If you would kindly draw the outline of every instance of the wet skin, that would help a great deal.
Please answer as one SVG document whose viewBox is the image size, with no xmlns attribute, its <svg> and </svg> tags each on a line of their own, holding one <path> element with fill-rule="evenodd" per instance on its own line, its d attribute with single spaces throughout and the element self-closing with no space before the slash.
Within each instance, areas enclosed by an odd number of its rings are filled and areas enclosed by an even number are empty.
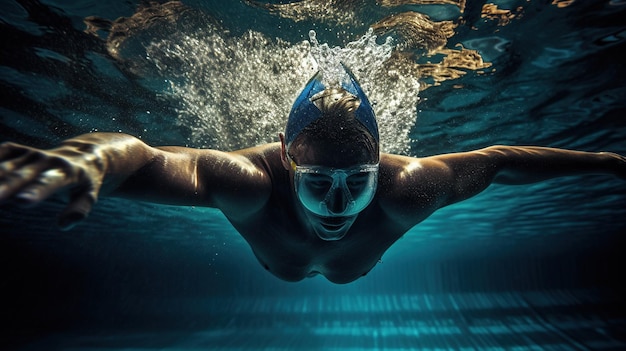
<svg viewBox="0 0 626 351">
<path fill-rule="evenodd" d="M 27 206 L 34 205 L 58 191 L 70 191 L 70 203 L 59 216 L 60 225 L 67 228 L 86 217 L 99 196 L 115 196 L 169 204 L 213 207 L 220 209 L 250 246 L 261 264 L 271 273 L 284 280 L 295 281 L 320 273 L 334 283 L 347 283 L 364 275 L 376 264 L 386 250 L 407 231 L 438 209 L 474 196 L 493 183 L 526 184 L 561 176 L 596 173 L 614 175 L 626 180 L 626 158 L 613 153 L 592 153 L 549 148 L 495 146 L 475 151 L 417 158 L 381 153 L 378 188 L 372 203 L 354 218 L 324 219 L 307 212 L 296 197 L 293 186 L 293 173 L 285 156 L 286 147 L 280 142 L 232 152 L 171 147 L 151 147 L 131 136 L 122 134 L 92 133 L 68 140 L 55 149 L 41 150 L 10 143 L 0 145 L 0 202 L 15 202 Z M 372 155 L 363 150 L 340 143 L 317 145 L 313 141 L 307 147 L 292 151 L 296 163 L 341 167 L 349 167 L 371 160 Z M 346 232 L 341 240 L 329 241 L 321 239 L 316 230 L 325 226 L 332 229 L 343 225 Z"/>
</svg>

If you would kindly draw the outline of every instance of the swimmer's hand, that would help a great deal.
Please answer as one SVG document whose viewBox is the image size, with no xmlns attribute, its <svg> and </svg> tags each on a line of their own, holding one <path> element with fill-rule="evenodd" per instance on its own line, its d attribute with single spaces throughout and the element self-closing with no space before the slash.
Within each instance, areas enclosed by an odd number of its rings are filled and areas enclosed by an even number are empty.
<svg viewBox="0 0 626 351">
<path fill-rule="evenodd" d="M 104 176 L 105 165 L 102 157 L 98 154 L 96 146 L 76 141 L 69 140 L 57 148 L 49 150 L 42 150 L 13 143 L 6 143 L 0 144 L 0 203 L 11 200 L 21 206 L 28 207 L 36 205 L 59 191 L 65 190 L 69 191 L 69 203 L 59 216 L 58 221 L 59 226 L 64 229 L 70 228 L 88 215 L 97 199 Z"/>
<path fill-rule="evenodd" d="M 626 180 L 626 157 L 619 154 L 608 152 L 601 153 L 610 158 L 614 167 L 614 174 L 620 178 L 624 180 Z"/>
</svg>

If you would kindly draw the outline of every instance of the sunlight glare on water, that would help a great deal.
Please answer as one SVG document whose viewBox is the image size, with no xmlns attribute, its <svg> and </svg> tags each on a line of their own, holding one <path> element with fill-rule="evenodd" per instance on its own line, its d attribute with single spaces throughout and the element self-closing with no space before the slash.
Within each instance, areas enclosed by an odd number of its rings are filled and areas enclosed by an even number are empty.
<svg viewBox="0 0 626 351">
<path fill-rule="evenodd" d="M 271 40 L 261 33 L 250 31 L 239 37 L 229 37 L 214 27 L 208 26 L 196 33 L 179 35 L 151 43 L 146 49 L 147 57 L 155 66 L 160 77 L 168 78 L 170 96 L 179 103 L 177 123 L 191 128 L 190 146 L 231 150 L 277 141 L 277 134 L 283 130 L 291 105 L 306 82 L 318 71 L 322 72 L 326 84 L 331 86 L 347 76 L 341 67 L 342 62 L 354 73 L 371 102 L 378 119 L 382 145 L 381 150 L 385 152 L 406 152 L 411 142 L 409 134 L 415 123 L 419 88 L 418 78 L 404 75 L 385 67 L 394 48 L 391 37 L 379 44 L 371 29 L 362 37 L 341 47 L 333 47 L 319 42 L 314 31 L 309 31 L 310 40 L 292 44 L 279 39 Z"/>
</svg>

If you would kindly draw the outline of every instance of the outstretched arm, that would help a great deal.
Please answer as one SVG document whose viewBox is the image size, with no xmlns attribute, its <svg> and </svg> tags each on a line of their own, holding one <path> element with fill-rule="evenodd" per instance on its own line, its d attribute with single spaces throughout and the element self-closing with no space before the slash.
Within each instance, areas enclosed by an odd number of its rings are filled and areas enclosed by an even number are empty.
<svg viewBox="0 0 626 351">
<path fill-rule="evenodd" d="M 533 183 L 557 177 L 590 174 L 607 174 L 616 176 L 626 179 L 626 158 L 617 154 L 604 152 L 596 153 L 543 147 L 525 146 L 494 146 L 471 152 L 437 156 L 433 158 L 435 162 L 441 162 L 446 169 L 452 186 L 448 203 L 460 201 L 475 195 L 492 183 L 517 185 Z"/>
<path fill-rule="evenodd" d="M 88 214 L 100 193 L 170 204 L 209 206 L 244 215 L 261 207 L 269 193 L 270 185 L 267 174 L 259 168 L 243 153 L 228 153 L 212 150 L 200 150 L 177 147 L 150 147 L 138 139 L 128 135 L 113 133 L 91 133 L 64 141 L 59 147 L 49 150 L 41 150 L 11 143 L 0 145 L 0 202 L 12 199 L 24 205 L 31 205 L 41 202 L 54 193 L 65 189 L 69 190 L 70 202 L 59 218 L 60 225 L 64 227 L 70 226 Z"/>
<path fill-rule="evenodd" d="M 614 153 L 595 153 L 540 147 L 493 146 L 475 151 L 434 156 L 421 159 L 388 155 L 383 158 L 389 167 L 389 176 L 394 179 L 389 200 L 385 206 L 392 209 L 392 213 L 400 216 L 399 220 L 406 220 L 408 224 L 413 225 L 422 220 L 439 208 L 467 199 L 481 192 L 493 183 L 510 184 L 527 184 L 563 176 L 587 174 L 610 174 L 626 179 L 626 158 Z"/>
</svg>

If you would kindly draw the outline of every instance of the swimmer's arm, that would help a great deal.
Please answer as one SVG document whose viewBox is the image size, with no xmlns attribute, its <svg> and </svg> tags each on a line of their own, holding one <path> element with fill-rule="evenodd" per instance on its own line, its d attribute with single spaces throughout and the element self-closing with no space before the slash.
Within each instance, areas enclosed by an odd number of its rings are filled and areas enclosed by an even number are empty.
<svg viewBox="0 0 626 351">
<path fill-rule="evenodd" d="M 442 155 L 424 159 L 428 163 L 439 169 L 441 178 L 448 185 L 444 205 L 454 203 L 471 197 L 481 192 L 492 183 L 515 185 L 528 184 L 542 181 L 558 177 L 591 174 L 605 174 L 617 176 L 626 179 L 626 158 L 617 154 L 604 152 L 595 153 L 543 147 L 525 146 L 494 146 L 470 152 Z"/>
<path fill-rule="evenodd" d="M 37 204 L 58 191 L 69 190 L 70 200 L 68 205 L 58 218 L 61 227 L 67 227 L 87 216 L 99 195 L 110 195 L 171 204 L 211 206 L 232 212 L 235 207 L 244 215 L 260 205 L 268 195 L 268 178 L 262 173 L 255 173 L 256 169 L 247 158 L 239 154 L 206 150 L 172 147 L 154 148 L 131 136 L 117 133 L 91 133 L 64 141 L 59 147 L 49 150 L 41 150 L 13 143 L 5 143 L 0 146 L 0 203 L 11 199 L 26 206 Z"/>
<path fill-rule="evenodd" d="M 227 213 L 230 217 L 245 216 L 260 209 L 267 202 L 271 189 L 271 182 L 267 173 L 256 165 L 246 154 L 259 155 L 252 149 L 236 152 L 224 152 L 216 150 L 183 148 L 185 147 L 168 146 L 151 148 L 149 160 L 139 169 L 126 177 L 116 186 L 110 195 L 167 204 L 182 205 L 194 205 L 218 208 Z"/>
<path fill-rule="evenodd" d="M 440 208 L 472 197 L 483 191 L 492 183 L 509 184 L 527 184 L 563 176 L 587 174 L 611 174 L 626 179 L 626 158 L 615 153 L 593 153 L 541 147 L 521 147 L 493 146 L 484 149 L 468 152 L 448 154 L 422 158 L 414 158 L 395 155 L 383 154 L 381 158 L 381 174 L 379 183 L 385 190 L 381 197 L 381 206 L 397 221 L 410 227 L 421 221 Z"/>
</svg>

